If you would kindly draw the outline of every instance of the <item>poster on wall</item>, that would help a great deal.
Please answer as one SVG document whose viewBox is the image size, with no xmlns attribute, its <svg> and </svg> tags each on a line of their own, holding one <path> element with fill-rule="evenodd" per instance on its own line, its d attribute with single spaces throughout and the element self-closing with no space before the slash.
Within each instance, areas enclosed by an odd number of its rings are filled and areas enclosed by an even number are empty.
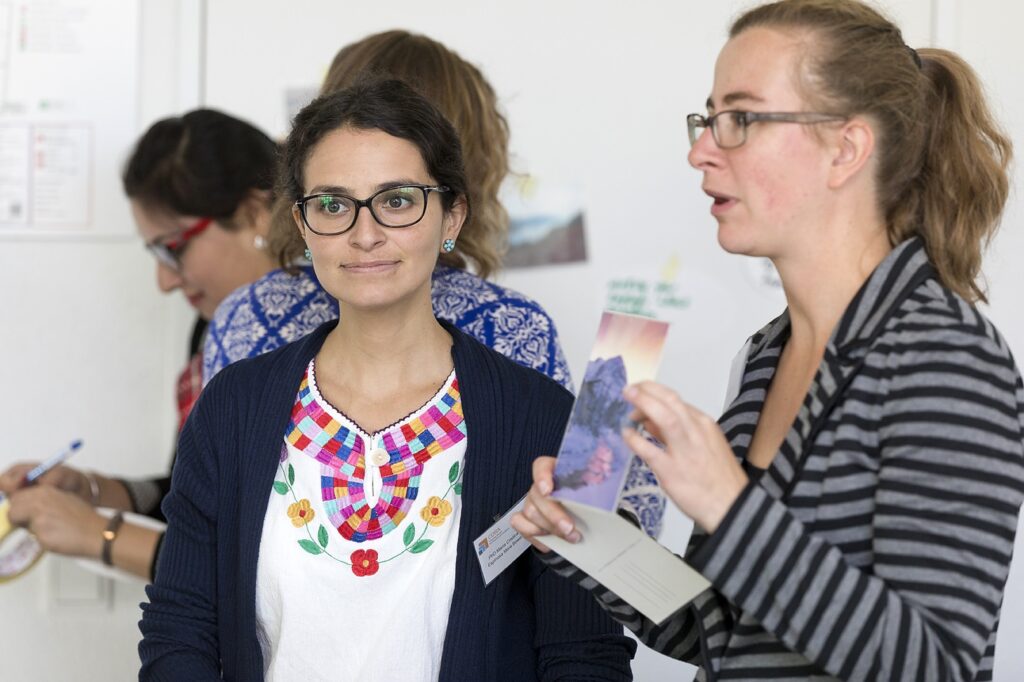
<svg viewBox="0 0 1024 682">
<path fill-rule="evenodd" d="M 680 279 L 681 262 L 678 254 L 671 253 L 657 266 L 631 272 L 618 272 L 608 279 L 604 307 L 612 311 L 664 320 L 672 320 L 679 319 L 681 313 L 691 306 L 691 295 Z"/>
<path fill-rule="evenodd" d="M 110 218 L 127 215 L 120 189 L 120 167 L 137 133 L 137 124 L 138 0 L 0 0 L 0 235 L 83 234 L 123 234 L 131 231 L 130 221 Z"/>
<path fill-rule="evenodd" d="M 504 259 L 504 268 L 521 268 L 544 265 L 583 262 L 587 260 L 586 232 L 582 193 L 578 188 L 552 183 L 530 175 L 513 175 L 503 185 L 500 198 L 509 213 L 510 227 L 507 252 Z"/>
</svg>

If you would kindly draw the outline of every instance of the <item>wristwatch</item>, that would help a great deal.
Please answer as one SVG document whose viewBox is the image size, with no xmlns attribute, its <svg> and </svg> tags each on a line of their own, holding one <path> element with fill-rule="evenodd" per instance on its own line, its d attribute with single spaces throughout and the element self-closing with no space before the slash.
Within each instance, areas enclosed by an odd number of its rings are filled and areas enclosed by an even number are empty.
<svg viewBox="0 0 1024 682">
<path fill-rule="evenodd" d="M 112 546 L 124 521 L 123 513 L 119 511 L 112 516 L 102 534 L 103 540 L 101 555 L 102 562 L 108 566 L 112 566 Z"/>
</svg>

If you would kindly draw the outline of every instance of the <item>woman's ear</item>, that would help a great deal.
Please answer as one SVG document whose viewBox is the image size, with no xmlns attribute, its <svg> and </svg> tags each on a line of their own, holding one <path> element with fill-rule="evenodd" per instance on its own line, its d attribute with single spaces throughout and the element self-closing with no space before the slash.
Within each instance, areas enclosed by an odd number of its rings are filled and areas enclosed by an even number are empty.
<svg viewBox="0 0 1024 682">
<path fill-rule="evenodd" d="M 444 214 L 443 234 L 442 239 L 458 240 L 457 239 L 468 214 L 468 201 L 464 195 L 460 195 L 449 209 Z"/>
<path fill-rule="evenodd" d="M 249 229 L 264 237 L 268 236 L 270 226 L 272 194 L 267 190 L 251 189 L 236 209 L 232 217 L 232 223 L 239 229 Z"/>
<path fill-rule="evenodd" d="M 853 117 L 841 127 L 835 140 L 835 153 L 829 175 L 829 181 L 828 186 L 832 189 L 837 189 L 847 184 L 853 177 L 857 176 L 872 157 L 875 141 L 874 132 L 867 120 L 862 117 Z"/>
<path fill-rule="evenodd" d="M 299 206 L 294 203 L 291 208 L 291 215 L 300 236 L 304 240 L 305 238 L 305 231 L 306 227 L 303 220 Z"/>
</svg>

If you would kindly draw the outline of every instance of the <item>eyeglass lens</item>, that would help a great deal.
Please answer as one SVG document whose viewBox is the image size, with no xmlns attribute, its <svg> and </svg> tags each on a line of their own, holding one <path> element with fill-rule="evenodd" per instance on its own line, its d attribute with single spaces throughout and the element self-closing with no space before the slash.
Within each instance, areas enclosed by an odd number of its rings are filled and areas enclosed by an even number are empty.
<svg viewBox="0 0 1024 682">
<path fill-rule="evenodd" d="M 427 190 L 420 187 L 405 186 L 382 190 L 370 197 L 367 201 L 374 218 L 382 225 L 390 227 L 403 227 L 413 225 L 425 215 Z M 354 224 L 358 214 L 359 202 L 351 197 L 340 195 L 317 195 L 304 199 L 303 210 L 306 221 L 315 232 L 326 234 L 336 234 L 347 230 Z"/>
<path fill-rule="evenodd" d="M 746 121 L 742 112 L 725 111 L 713 116 L 705 117 L 698 114 L 692 114 L 687 117 L 688 132 L 691 145 L 695 145 L 704 129 L 710 127 L 716 143 L 720 148 L 732 148 L 742 145 L 746 138 Z"/>
<path fill-rule="evenodd" d="M 174 238 L 166 241 L 160 241 L 147 244 L 147 248 L 160 263 L 176 271 L 180 269 L 180 252 L 189 241 L 205 231 L 213 221 L 213 218 L 201 218 Z"/>
</svg>

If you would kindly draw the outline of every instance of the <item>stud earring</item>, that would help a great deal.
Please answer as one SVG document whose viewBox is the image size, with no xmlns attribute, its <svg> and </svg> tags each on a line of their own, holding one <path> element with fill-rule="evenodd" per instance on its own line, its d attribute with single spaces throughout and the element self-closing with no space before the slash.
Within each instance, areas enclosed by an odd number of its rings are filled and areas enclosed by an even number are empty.
<svg viewBox="0 0 1024 682">
<path fill-rule="evenodd" d="M 445 239 L 442 245 L 442 250 L 446 253 L 451 253 L 455 248 L 455 243 L 456 243 L 454 239 Z"/>
<path fill-rule="evenodd" d="M 267 244 L 266 238 L 262 235 L 258 234 L 254 236 L 253 243 L 254 247 L 259 250 L 263 250 L 266 248 Z"/>
<path fill-rule="evenodd" d="M 310 250 L 307 245 L 304 251 L 304 256 L 307 261 L 312 261 L 312 254 Z"/>
</svg>

